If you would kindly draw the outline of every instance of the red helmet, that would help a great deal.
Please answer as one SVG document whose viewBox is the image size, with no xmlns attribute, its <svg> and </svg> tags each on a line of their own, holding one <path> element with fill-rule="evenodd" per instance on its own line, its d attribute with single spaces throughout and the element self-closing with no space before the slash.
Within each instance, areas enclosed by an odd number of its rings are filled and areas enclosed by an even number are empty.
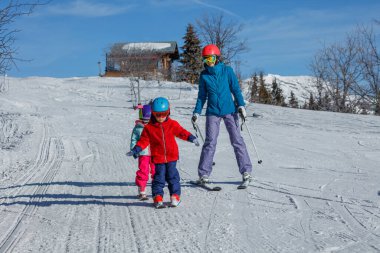
<svg viewBox="0 0 380 253">
<path fill-rule="evenodd" d="M 203 48 L 202 53 L 202 57 L 205 56 L 211 55 L 215 55 L 220 56 L 221 54 L 219 49 L 216 45 L 212 44 L 208 44 L 210 45 L 207 45 Z"/>
</svg>

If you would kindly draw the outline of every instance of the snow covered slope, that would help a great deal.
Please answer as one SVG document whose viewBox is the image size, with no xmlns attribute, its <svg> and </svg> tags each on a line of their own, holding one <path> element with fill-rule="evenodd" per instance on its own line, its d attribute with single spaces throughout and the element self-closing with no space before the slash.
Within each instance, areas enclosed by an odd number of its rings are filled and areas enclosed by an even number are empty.
<svg viewBox="0 0 380 253">
<path fill-rule="evenodd" d="M 130 81 L 126 79 L 92 77 L 63 79 L 32 77 L 28 78 L 10 78 L 8 92 L 0 94 L 0 223 L 0 252 L 293 252 L 380 252 L 380 169 L 380 117 L 311 111 L 256 104 L 248 106 L 248 125 L 263 163 L 259 165 L 247 132 L 242 131 L 254 165 L 254 183 L 246 190 L 235 189 L 241 180 L 225 126 L 221 127 L 212 179 L 224 189 L 219 192 L 208 192 L 189 184 L 188 181 L 197 177 L 197 166 L 201 149 L 190 143 L 179 140 L 180 158 L 178 166 L 182 180 L 182 204 L 177 208 L 155 210 L 150 202 L 141 202 L 136 197 L 137 192 L 134 182 L 137 161 L 124 155 L 128 149 L 131 130 L 138 115 L 132 108 Z M 190 120 L 197 93 L 196 89 L 185 83 L 141 82 L 143 101 L 159 96 L 169 96 L 172 105 L 171 116 L 192 132 Z M 205 118 L 201 116 L 200 125 L 204 129 Z M 166 189 L 165 202 L 169 196 Z"/>
<path fill-rule="evenodd" d="M 317 94 L 317 90 L 313 82 L 313 77 L 309 76 L 283 76 L 270 74 L 264 76 L 265 84 L 270 92 L 272 88 L 272 83 L 275 78 L 278 85 L 282 90 L 286 103 L 288 101 L 292 90 L 302 107 L 306 100 L 308 102 L 311 92 L 315 97 Z M 249 90 L 248 83 L 251 79 L 247 79 L 243 81 L 244 85 L 244 92 L 247 98 L 249 98 Z"/>
</svg>

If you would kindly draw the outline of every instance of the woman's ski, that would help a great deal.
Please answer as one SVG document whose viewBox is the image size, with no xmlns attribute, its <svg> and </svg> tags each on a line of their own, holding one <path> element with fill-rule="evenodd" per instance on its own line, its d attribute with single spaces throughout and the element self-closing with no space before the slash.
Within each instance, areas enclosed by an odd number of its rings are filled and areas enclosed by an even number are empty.
<svg viewBox="0 0 380 253">
<path fill-rule="evenodd" d="M 218 191 L 222 190 L 222 188 L 218 186 L 213 186 L 212 184 L 208 184 L 202 183 L 198 180 L 194 181 L 195 180 L 191 180 L 190 182 L 189 180 L 189 183 L 200 187 L 205 189 L 209 191 Z"/>
<path fill-rule="evenodd" d="M 249 186 L 250 180 L 246 180 L 242 182 L 237 188 L 238 189 L 245 189 Z"/>
</svg>

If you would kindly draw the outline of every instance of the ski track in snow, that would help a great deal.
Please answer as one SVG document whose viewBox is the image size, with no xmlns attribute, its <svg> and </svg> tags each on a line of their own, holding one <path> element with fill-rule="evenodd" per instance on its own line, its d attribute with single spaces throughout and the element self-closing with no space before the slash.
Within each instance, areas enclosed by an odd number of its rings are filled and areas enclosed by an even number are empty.
<svg viewBox="0 0 380 253">
<path fill-rule="evenodd" d="M 137 198 L 137 188 L 134 184 L 137 161 L 124 155 L 129 148 L 129 138 L 138 113 L 132 110 L 130 93 L 133 82 L 122 78 L 78 78 L 60 79 L 36 78 L 10 79 L 8 93 L 0 94 L 1 110 L 18 116 L 17 126 L 9 116 L 1 132 L 3 136 L 11 136 L 22 130 L 25 134 L 11 145 L 5 144 L 9 149 L 0 150 L 0 193 L 0 252 L 225 252 L 380 252 L 380 208 L 378 198 L 380 175 L 377 169 L 380 155 L 379 117 L 306 111 L 262 105 L 247 106 L 248 116 L 254 110 L 260 117 L 248 117 L 247 122 L 263 161 L 263 165 L 257 165 L 257 158 L 246 132 L 242 132 L 252 159 L 255 179 L 246 190 L 236 190 L 241 179 L 225 128 L 222 122 L 212 176 L 215 183 L 223 188 L 221 192 L 210 192 L 186 182 L 198 178 L 196 169 L 201 149 L 179 139 L 180 158 L 178 166 L 182 180 L 182 201 L 180 207 L 157 210 L 152 207 L 152 199 L 140 202 Z M 142 97 L 146 100 L 164 94 L 171 99 L 171 116 L 194 134 L 190 121 L 197 91 L 186 84 L 160 83 L 141 81 L 144 86 Z M 204 132 L 204 117 L 200 117 L 200 127 Z M 168 191 L 165 187 L 164 202 L 169 200 Z"/>
<path fill-rule="evenodd" d="M 61 164 L 64 151 L 61 140 L 46 137 L 46 133 L 49 129 L 45 126 L 44 137 L 40 147 L 40 151 L 34 166 L 30 171 L 32 172 L 29 178 L 22 183 L 26 184 L 32 182 L 34 176 L 36 176 L 33 170 L 41 170 L 42 179 L 40 184 L 34 186 L 30 195 L 30 200 L 26 202 L 15 219 L 15 221 L 9 228 L 7 232 L 3 234 L 3 238 L 0 244 L 0 252 L 12 251 L 17 242 L 21 239 L 26 230 L 27 226 L 24 224 L 27 224 L 29 219 L 34 216 L 37 211 L 38 207 L 32 203 L 41 201 L 43 195 L 47 192 L 49 183 L 51 183 Z M 6 206 L 8 203 L 3 202 L 2 205 Z M 19 190 L 17 194 L 22 193 Z M 20 201 L 20 205 L 24 202 Z M 9 198 L 13 196 L 8 196 Z"/>
</svg>

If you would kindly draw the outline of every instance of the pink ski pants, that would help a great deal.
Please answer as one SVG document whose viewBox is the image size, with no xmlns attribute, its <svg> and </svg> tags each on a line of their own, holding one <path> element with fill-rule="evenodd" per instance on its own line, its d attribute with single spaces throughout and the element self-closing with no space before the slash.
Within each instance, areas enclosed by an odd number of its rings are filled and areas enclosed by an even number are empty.
<svg viewBox="0 0 380 253">
<path fill-rule="evenodd" d="M 138 187 L 140 187 L 140 191 L 145 191 L 146 186 L 149 179 L 149 172 L 151 175 L 152 180 L 155 173 L 155 165 L 156 164 L 152 163 L 151 156 L 144 156 L 144 155 L 138 157 L 138 168 L 139 168 L 136 172 L 136 177 L 135 182 Z"/>
</svg>

